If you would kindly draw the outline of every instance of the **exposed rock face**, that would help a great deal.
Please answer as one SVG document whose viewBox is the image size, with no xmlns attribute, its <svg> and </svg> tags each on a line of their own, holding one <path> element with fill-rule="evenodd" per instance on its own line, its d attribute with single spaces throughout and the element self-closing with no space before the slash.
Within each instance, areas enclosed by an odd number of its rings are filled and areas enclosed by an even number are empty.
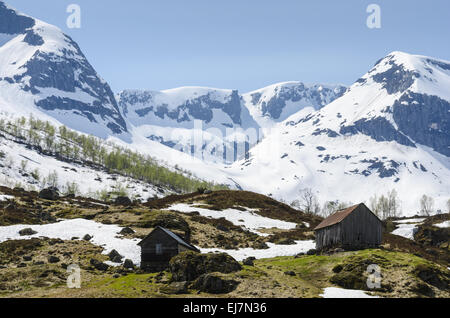
<svg viewBox="0 0 450 318">
<path fill-rule="evenodd" d="M 33 27 L 35 23 L 32 18 L 20 15 L 17 15 L 15 11 L 6 6 L 3 2 L 0 2 L 0 10 L 1 14 L 0 25 L 0 33 L 14 35 L 22 32 L 26 29 Z"/>
<path fill-rule="evenodd" d="M 204 274 L 216 272 L 225 273 L 232 273 L 241 270 L 241 265 L 229 255 L 224 253 L 218 254 L 200 254 L 190 251 L 179 254 L 170 260 L 169 267 L 174 281 L 192 281 Z"/>
<path fill-rule="evenodd" d="M 239 125 L 242 123 L 241 114 L 242 109 L 240 97 L 237 91 L 230 91 L 225 99 L 217 99 L 215 89 L 210 89 L 199 96 L 190 98 L 187 95 L 185 100 L 179 101 L 178 103 L 170 105 L 165 102 L 158 102 L 158 95 L 163 94 L 159 92 L 143 91 L 124 91 L 119 96 L 119 104 L 125 115 L 129 115 L 129 112 L 132 111 L 141 118 L 151 114 L 162 120 L 166 119 L 173 120 L 179 123 L 188 122 L 195 120 L 200 120 L 207 124 L 213 120 L 214 116 L 214 110 L 221 110 L 228 115 L 232 123 Z"/>
<path fill-rule="evenodd" d="M 0 34 L 11 35 L 10 39 L 14 38 L 14 42 L 10 41 L 7 49 L 4 53 L 6 59 L 3 63 L 12 65 L 16 68 L 15 72 L 10 69 L 4 72 L 0 66 L 0 81 L 19 87 L 18 94 L 31 97 L 38 109 L 55 116 L 65 124 L 88 133 L 103 132 L 101 137 L 106 137 L 107 133 L 120 135 L 127 132 L 126 123 L 119 111 L 115 96 L 107 83 L 99 77 L 78 46 L 71 38 L 55 27 L 23 15 L 0 2 Z M 25 42 L 29 47 L 21 47 L 22 52 L 30 57 L 20 65 L 14 60 L 9 61 L 10 50 L 14 50 L 14 46 L 21 46 Z M 86 124 L 82 125 L 73 118 Z M 4 44 L 0 38 L 0 47 Z"/>
<path fill-rule="evenodd" d="M 393 106 L 393 117 L 401 132 L 420 144 L 426 145 L 438 152 L 449 157 L 450 157 L 450 103 L 436 96 L 432 96 L 424 94 L 418 94 L 410 92 L 401 97 Z"/>
<path fill-rule="evenodd" d="M 309 86 L 299 82 L 277 84 L 272 87 L 273 91 L 269 93 L 267 88 L 247 94 L 251 96 L 250 104 L 260 110 L 261 115 L 276 120 L 283 120 L 295 112 L 289 112 L 283 115 L 288 103 L 293 103 L 302 104 L 314 107 L 317 110 L 323 107 L 344 94 L 347 89 L 346 87 L 338 85 L 330 87 L 318 84 L 317 85 Z M 299 106 L 296 111 L 300 110 Z"/>
<path fill-rule="evenodd" d="M 382 84 L 383 88 L 386 89 L 389 94 L 393 94 L 405 91 L 411 87 L 415 80 L 421 76 L 418 72 L 405 69 L 403 66 L 396 63 L 393 56 L 391 56 L 386 58 L 389 62 L 390 67 L 384 72 L 378 73 L 371 77 L 376 82 Z"/>
<path fill-rule="evenodd" d="M 409 138 L 394 128 L 392 124 L 384 118 L 380 117 L 372 119 L 363 119 L 356 121 L 353 125 L 349 126 L 341 126 L 340 133 L 344 135 L 349 134 L 354 135 L 360 133 L 367 135 L 371 137 L 377 141 L 395 141 L 401 144 L 406 146 L 415 147 L 415 143 L 411 142 Z"/>
</svg>

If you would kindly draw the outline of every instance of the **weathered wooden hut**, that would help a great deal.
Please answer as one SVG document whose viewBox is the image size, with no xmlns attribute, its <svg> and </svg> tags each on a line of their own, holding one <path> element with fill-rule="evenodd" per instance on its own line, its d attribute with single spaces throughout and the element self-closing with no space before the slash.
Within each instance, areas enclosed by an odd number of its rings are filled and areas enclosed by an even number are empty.
<svg viewBox="0 0 450 318">
<path fill-rule="evenodd" d="M 315 228 L 316 242 L 316 249 L 321 250 L 334 247 L 340 247 L 346 249 L 358 249 L 376 247 L 380 245 L 382 241 L 382 237 L 383 227 L 382 222 L 364 203 L 357 205 L 338 211 L 327 218 Z"/>
<path fill-rule="evenodd" d="M 141 248 L 141 269 L 152 272 L 161 271 L 167 268 L 170 260 L 175 256 L 182 252 L 191 250 L 199 253 L 198 249 L 168 229 L 158 226 L 145 238 L 138 244 Z"/>
</svg>

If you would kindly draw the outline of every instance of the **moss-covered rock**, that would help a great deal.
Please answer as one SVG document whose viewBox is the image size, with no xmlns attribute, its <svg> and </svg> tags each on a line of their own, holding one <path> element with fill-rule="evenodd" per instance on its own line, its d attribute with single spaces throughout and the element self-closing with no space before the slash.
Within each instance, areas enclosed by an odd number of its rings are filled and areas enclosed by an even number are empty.
<svg viewBox="0 0 450 318">
<path fill-rule="evenodd" d="M 238 286 L 239 282 L 229 279 L 224 278 L 217 274 L 213 274 L 209 273 L 210 274 L 204 274 L 199 277 L 195 281 L 192 285 L 193 288 L 206 293 L 215 294 L 224 294 L 232 292 Z"/>
<path fill-rule="evenodd" d="M 450 274 L 443 271 L 436 266 L 429 264 L 419 264 L 414 269 L 413 273 L 423 281 L 439 289 L 444 290 L 448 290 L 450 287 Z"/>
<path fill-rule="evenodd" d="M 192 281 L 204 274 L 216 272 L 225 273 L 232 273 L 241 270 L 241 265 L 233 258 L 229 255 L 224 253 L 218 254 L 200 254 L 190 251 L 179 254 L 170 260 L 169 269 L 172 274 L 172 279 L 175 281 Z"/>
<path fill-rule="evenodd" d="M 443 244 L 448 243 L 450 236 L 450 228 L 441 228 L 433 226 L 428 225 L 420 226 L 415 236 L 415 241 L 422 245 L 427 246 L 439 247 Z"/>
</svg>

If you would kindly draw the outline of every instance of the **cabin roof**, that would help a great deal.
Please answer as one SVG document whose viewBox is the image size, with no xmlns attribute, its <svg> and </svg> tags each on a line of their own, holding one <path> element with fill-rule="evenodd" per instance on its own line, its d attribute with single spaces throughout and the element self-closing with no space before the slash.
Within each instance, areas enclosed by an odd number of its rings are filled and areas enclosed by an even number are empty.
<svg viewBox="0 0 450 318">
<path fill-rule="evenodd" d="M 361 204 L 355 205 L 338 211 L 333 214 L 324 220 L 314 229 L 315 231 L 324 228 L 337 224 L 341 222 L 348 216 L 352 213 L 359 207 L 364 204 L 362 202 Z"/>
<path fill-rule="evenodd" d="M 188 248 L 189 249 L 196 251 L 198 251 L 198 249 L 194 246 L 188 243 L 182 239 L 177 235 L 171 231 L 163 227 L 159 226 L 157 226 L 150 234 L 139 243 L 137 244 L 140 245 L 157 229 L 159 229 L 161 230 L 169 236 L 175 240 L 180 244 Z"/>
</svg>

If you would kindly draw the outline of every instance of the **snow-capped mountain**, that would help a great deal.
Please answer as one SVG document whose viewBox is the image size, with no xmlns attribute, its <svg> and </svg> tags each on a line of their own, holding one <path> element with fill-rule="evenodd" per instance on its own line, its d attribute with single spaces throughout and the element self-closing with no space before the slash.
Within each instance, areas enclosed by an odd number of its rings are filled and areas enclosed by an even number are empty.
<svg viewBox="0 0 450 318">
<path fill-rule="evenodd" d="M 145 91 L 127 90 L 120 93 L 117 98 L 123 116 L 127 121 L 133 132 L 186 153 L 194 153 L 203 160 L 230 163 L 245 157 L 246 152 L 264 136 L 264 129 L 272 126 L 301 110 L 309 112 L 319 109 L 340 96 L 345 92 L 346 88 L 342 86 L 320 85 L 308 85 L 298 82 L 287 82 L 273 85 L 253 92 L 241 95 L 237 90 L 232 90 L 198 87 L 185 87 L 161 91 Z"/>
<path fill-rule="evenodd" d="M 4 2 L 0 2 L 0 108 L 3 113 L 7 112 L 16 115 L 46 117 L 57 121 L 71 128 L 105 138 L 110 135 L 121 135 L 126 139 L 127 131 L 126 124 L 119 111 L 115 97 L 108 84 L 100 77 L 89 63 L 75 42 L 56 27 L 20 13 L 6 5 Z"/>
<path fill-rule="evenodd" d="M 166 167 L 187 169 L 199 178 L 265 194 L 290 201 L 296 199 L 301 189 L 312 187 L 322 202 L 333 200 L 357 202 L 367 201 L 370 196 L 385 194 L 388 190 L 396 189 L 402 201 L 404 214 L 415 214 L 420 195 L 427 194 L 435 198 L 437 207 L 441 209 L 450 197 L 450 62 L 427 57 L 395 52 L 382 59 L 365 75 L 349 88 L 337 85 L 308 85 L 298 82 L 281 83 L 245 94 L 232 90 L 196 87 L 185 87 L 157 92 L 129 90 L 115 96 L 106 82 L 100 78 L 74 41 L 55 27 L 17 12 L 0 1 L 0 117 L 32 116 L 100 137 L 120 146 L 152 156 Z M 9 141 L 1 145 L 4 153 L 15 152 L 15 159 L 22 160 L 22 150 Z M 59 165 L 42 157 L 32 160 L 32 153 L 27 152 L 25 160 L 54 165 Z M 14 179 L 14 172 L 6 169 L 0 175 Z M 92 180 L 92 172 L 88 171 L 82 180 Z"/>
<path fill-rule="evenodd" d="M 237 152 L 233 150 L 237 147 L 242 147 L 245 154 L 245 148 L 257 143 L 257 137 L 253 140 L 247 139 L 243 132 L 248 129 L 258 132 L 259 126 L 250 115 L 248 110 L 242 106 L 241 97 L 236 90 L 231 90 L 196 87 L 183 87 L 159 92 L 155 91 L 143 91 L 129 90 L 121 92 L 118 96 L 118 102 L 123 115 L 129 124 L 134 134 L 138 134 L 183 152 L 192 154 L 206 161 L 233 162 L 238 159 Z"/>
<path fill-rule="evenodd" d="M 299 82 L 286 82 L 273 85 L 244 94 L 243 98 L 245 105 L 249 110 L 255 120 L 263 127 L 271 126 L 275 123 L 281 122 L 285 120 L 290 116 L 306 108 L 306 112 L 310 112 L 320 109 L 334 100 L 342 96 L 345 92 L 347 87 L 340 85 L 325 85 L 321 84 L 309 85 Z"/>
<path fill-rule="evenodd" d="M 378 62 L 375 67 L 354 84 L 343 96 L 316 112 L 306 115 L 299 112 L 272 129 L 270 134 L 258 145 L 250 151 L 250 158 L 236 163 L 229 170 L 230 175 L 245 188 L 291 201 L 298 198 L 300 189 L 312 188 L 322 201 L 339 199 L 354 202 L 367 201 L 371 195 L 384 194 L 391 189 L 396 189 L 404 204 L 403 209 L 405 214 L 415 214 L 421 194 L 427 194 L 435 198 L 437 205 L 443 209 L 450 195 L 450 63 L 427 57 L 394 52 Z"/>
</svg>

